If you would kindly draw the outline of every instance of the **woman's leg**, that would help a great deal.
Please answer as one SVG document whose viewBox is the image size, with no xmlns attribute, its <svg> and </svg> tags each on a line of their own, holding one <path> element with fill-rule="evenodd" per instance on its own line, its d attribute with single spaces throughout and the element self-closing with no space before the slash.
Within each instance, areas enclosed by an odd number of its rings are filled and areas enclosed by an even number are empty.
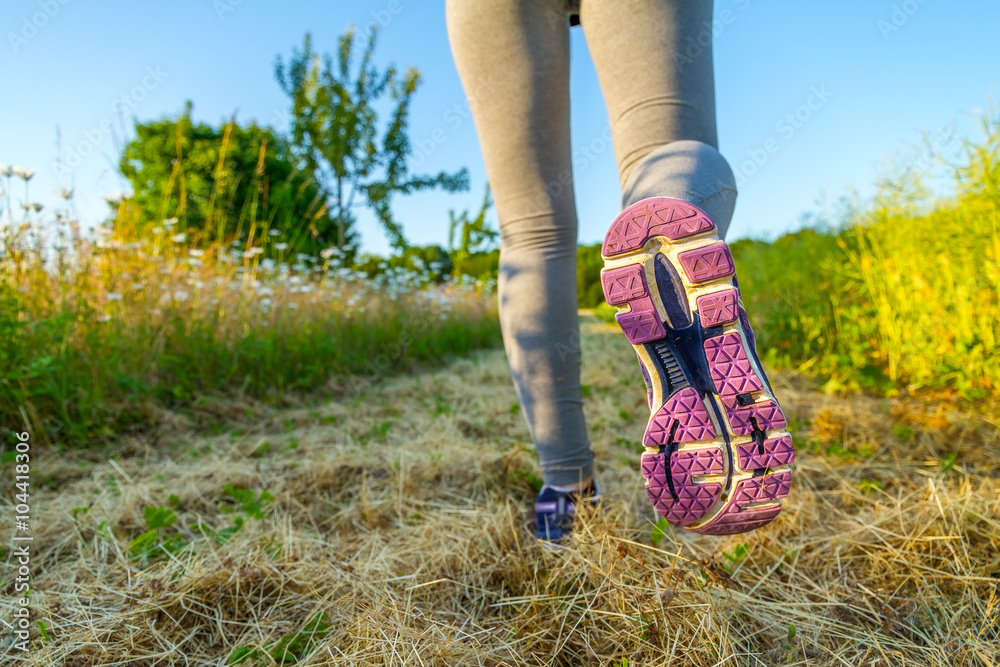
<svg viewBox="0 0 1000 667">
<path fill-rule="evenodd" d="M 731 219 L 736 196 L 735 176 L 718 150 L 712 56 L 712 0 L 582 0 L 581 22 L 607 104 L 623 196 L 622 209 L 646 197 L 667 196 L 685 200 L 703 209 L 713 219 L 723 237 Z"/>
<path fill-rule="evenodd" d="M 546 484 L 567 486 L 592 476 L 591 452 L 585 429 L 579 379 L 580 357 L 576 286 L 577 221 L 572 182 L 569 118 L 569 29 L 563 0 L 493 0 L 489 2 L 447 0 L 447 22 L 452 51 L 471 108 L 500 221 L 501 247 L 498 286 L 501 327 L 512 376 L 533 441 L 537 448 Z"/>
<path fill-rule="evenodd" d="M 639 358 L 651 391 L 651 416 L 644 435 L 641 467 L 649 500 L 669 522 L 705 534 L 732 534 L 760 528 L 778 516 L 789 490 L 794 452 L 784 418 L 761 366 L 736 284 L 734 260 L 721 237 L 729 223 L 736 197 L 733 173 L 717 150 L 711 44 L 712 2 L 701 0 L 582 0 L 581 19 L 608 106 L 623 192 L 623 209 L 610 227 L 603 246 L 602 286 L 608 302 L 619 307 L 616 317 Z"/>
</svg>

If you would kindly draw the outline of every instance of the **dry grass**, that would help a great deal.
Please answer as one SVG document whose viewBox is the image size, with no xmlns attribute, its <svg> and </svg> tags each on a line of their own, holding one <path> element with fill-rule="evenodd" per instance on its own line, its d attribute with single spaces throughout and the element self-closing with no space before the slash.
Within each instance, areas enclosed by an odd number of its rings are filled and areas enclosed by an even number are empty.
<svg viewBox="0 0 1000 667">
<path fill-rule="evenodd" d="M 571 548 L 557 555 L 543 551 L 530 535 L 531 478 L 537 471 L 501 351 L 488 351 L 437 370 L 365 386 L 317 411 L 258 408 L 240 430 L 207 438 L 176 415 L 148 440 L 123 440 L 117 461 L 81 452 L 33 452 L 33 619 L 44 620 L 50 640 L 34 639 L 26 665 L 225 665 L 238 646 L 274 650 L 278 640 L 304 664 L 535 665 L 996 665 L 1000 651 L 1000 453 L 997 423 L 969 412 L 910 400 L 824 397 L 796 375 L 777 375 L 775 388 L 793 421 L 799 458 L 789 507 L 776 523 L 749 535 L 715 539 L 669 530 L 656 548 L 649 541 L 655 515 L 643 494 L 636 445 L 645 423 L 644 393 L 631 350 L 616 329 L 588 317 L 583 330 L 586 409 L 606 498 L 601 510 L 584 518 Z M 129 559 L 129 542 L 144 531 L 143 507 L 168 505 L 168 495 L 176 494 L 178 522 L 163 532 L 191 541 L 194 552 L 147 563 Z M 199 520 L 219 528 L 231 521 L 226 483 L 269 492 L 276 498 L 262 520 L 250 520 L 224 545 L 193 528 Z M 323 622 L 303 631 L 321 611 Z M 8 619 L 11 594 L 0 614 Z"/>
</svg>

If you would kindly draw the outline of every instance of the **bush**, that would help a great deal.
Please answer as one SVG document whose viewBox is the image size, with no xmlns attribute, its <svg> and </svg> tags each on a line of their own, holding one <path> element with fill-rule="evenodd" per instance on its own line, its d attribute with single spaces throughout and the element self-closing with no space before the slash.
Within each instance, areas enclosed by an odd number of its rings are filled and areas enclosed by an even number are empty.
<svg viewBox="0 0 1000 667">
<path fill-rule="evenodd" d="M 152 228 L 165 218 L 177 218 L 177 223 L 172 232 L 186 234 L 202 245 L 212 242 L 227 243 L 254 230 L 259 234 L 279 229 L 293 251 L 315 253 L 333 243 L 335 230 L 326 205 L 327 192 L 320 187 L 311 171 L 298 169 L 288 141 L 271 130 L 253 125 L 242 127 L 233 122 L 217 127 L 191 121 L 192 104 L 188 102 L 179 118 L 137 124 L 135 138 L 125 146 L 120 162 L 121 173 L 130 181 L 134 194 L 116 212 L 116 223 L 122 232 L 129 230 L 138 237 L 149 236 Z M 348 248 L 356 244 L 356 235 L 350 230 Z"/>
</svg>

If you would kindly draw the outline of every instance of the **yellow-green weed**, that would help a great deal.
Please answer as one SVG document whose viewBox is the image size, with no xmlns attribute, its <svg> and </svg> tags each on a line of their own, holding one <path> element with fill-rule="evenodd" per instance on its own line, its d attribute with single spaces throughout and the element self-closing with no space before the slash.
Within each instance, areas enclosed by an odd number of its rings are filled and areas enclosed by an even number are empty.
<svg viewBox="0 0 1000 667">
<path fill-rule="evenodd" d="M 958 188 L 952 198 L 929 203 L 918 195 L 920 182 L 886 182 L 872 203 L 847 215 L 838 234 L 805 229 L 772 242 L 738 241 L 733 244 L 741 287 L 762 353 L 770 363 L 799 368 L 828 377 L 828 389 L 863 388 L 892 394 L 901 390 L 949 389 L 971 398 L 982 398 L 1000 391 L 1000 357 L 997 353 L 1000 321 L 1000 126 L 987 120 L 985 140 L 966 146 L 967 163 L 953 170 Z"/>
</svg>

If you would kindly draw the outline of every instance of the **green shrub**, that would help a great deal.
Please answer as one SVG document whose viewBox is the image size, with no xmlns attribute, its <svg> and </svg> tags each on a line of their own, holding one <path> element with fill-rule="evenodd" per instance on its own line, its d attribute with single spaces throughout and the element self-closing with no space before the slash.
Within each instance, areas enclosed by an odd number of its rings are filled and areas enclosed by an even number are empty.
<svg viewBox="0 0 1000 667">
<path fill-rule="evenodd" d="M 886 180 L 870 205 L 849 208 L 838 233 L 824 233 L 808 228 L 769 243 L 740 240 L 732 244 L 742 292 L 758 338 L 758 347 L 770 363 L 804 369 L 828 379 L 828 389 L 859 388 L 885 393 L 948 388 L 974 400 L 1000 391 L 1000 357 L 997 353 L 1000 323 L 1000 127 L 987 120 L 985 141 L 966 145 L 967 161 L 953 170 L 958 189 L 952 198 L 931 202 L 920 189 Z"/>
</svg>

